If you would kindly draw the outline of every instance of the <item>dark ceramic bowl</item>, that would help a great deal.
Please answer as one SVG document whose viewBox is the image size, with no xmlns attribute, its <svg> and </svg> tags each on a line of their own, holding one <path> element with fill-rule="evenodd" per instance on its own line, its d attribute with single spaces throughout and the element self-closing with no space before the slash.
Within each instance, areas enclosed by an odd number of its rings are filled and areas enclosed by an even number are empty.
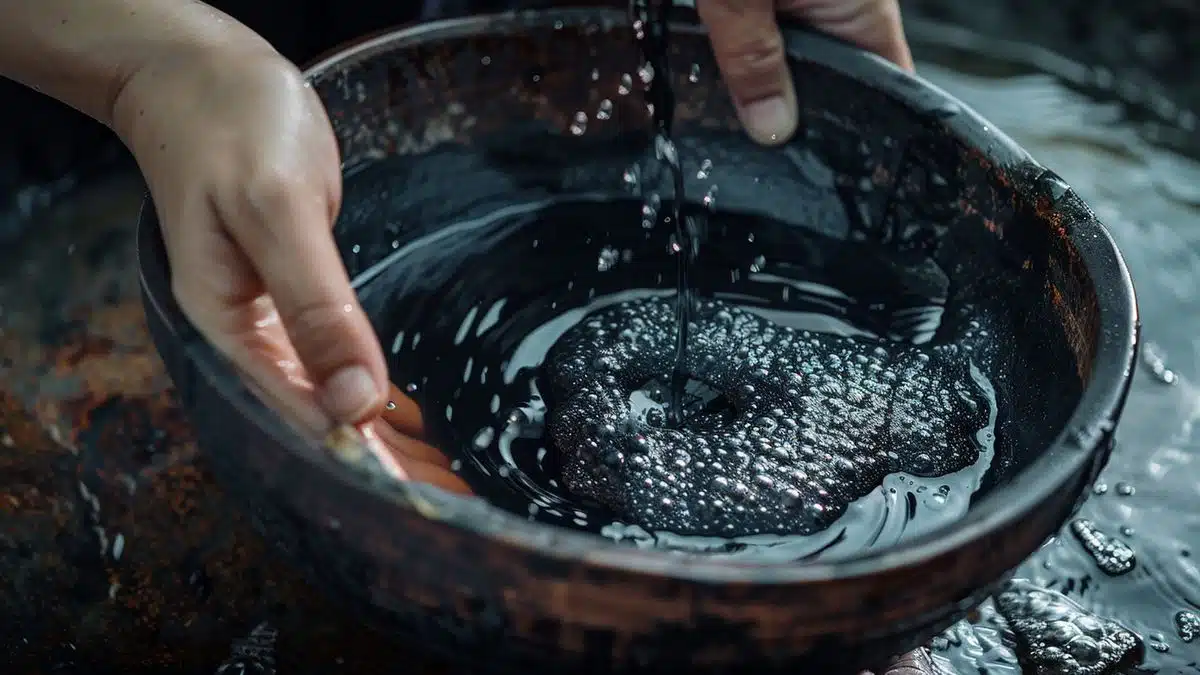
<svg viewBox="0 0 1200 675">
<path fill-rule="evenodd" d="M 321 587 L 378 624 L 491 669 L 550 667 L 575 672 L 778 670 L 872 667 L 925 641 L 976 605 L 1066 520 L 1106 460 L 1133 369 L 1139 322 L 1128 270 L 1103 227 L 1071 189 L 978 115 L 928 83 L 862 51 L 799 29 L 786 35 L 803 108 L 802 132 L 785 149 L 756 149 L 740 133 L 701 29 L 682 20 L 673 47 L 679 102 L 678 136 L 721 157 L 724 205 L 760 211 L 792 225 L 797 236 L 774 242 L 776 258 L 800 252 L 813 264 L 862 270 L 847 281 L 857 298 L 902 296 L 931 284 L 941 289 L 945 305 L 935 339 L 972 321 L 972 307 L 989 307 L 996 354 L 990 375 L 1000 404 L 995 461 L 965 517 L 949 526 L 889 548 L 829 562 L 747 563 L 629 548 L 586 533 L 537 523 L 486 503 L 416 486 L 435 515 L 421 515 L 401 492 L 359 476 L 283 423 L 241 384 L 226 361 L 198 336 L 173 299 L 158 223 L 148 207 L 138 236 L 142 282 L 152 333 L 215 472 L 271 540 Z M 621 94 L 622 76 L 636 71 L 635 54 L 623 13 L 605 9 L 560 9 L 419 25 L 363 40 L 312 66 L 307 73 L 331 113 L 345 161 L 348 196 L 335 234 L 385 345 L 391 345 L 398 323 L 392 287 L 447 286 L 450 271 L 460 271 L 458 291 L 416 301 L 409 314 L 435 307 L 423 332 L 428 362 L 469 358 L 455 339 L 459 316 L 507 296 L 539 298 L 597 261 L 594 245 L 584 266 L 572 248 L 586 239 L 567 226 L 541 249 L 491 254 L 486 241 L 443 238 L 433 254 L 379 271 L 377 262 L 466 218 L 487 213 L 517 195 L 622 194 L 621 173 L 645 147 L 647 120 L 638 98 Z M 471 149 L 463 165 L 415 162 L 381 186 L 353 178 L 395 155 L 430 157 L 446 148 Z M 462 430 L 428 411 L 445 407 L 448 387 L 431 383 L 421 394 L 429 433 L 446 448 L 463 447 Z M 607 277 L 610 291 L 670 275 L 672 259 L 664 253 L 638 272 Z M 420 366 L 395 362 L 397 383 L 421 377 Z M 727 251 L 716 236 L 706 250 Z"/>
</svg>

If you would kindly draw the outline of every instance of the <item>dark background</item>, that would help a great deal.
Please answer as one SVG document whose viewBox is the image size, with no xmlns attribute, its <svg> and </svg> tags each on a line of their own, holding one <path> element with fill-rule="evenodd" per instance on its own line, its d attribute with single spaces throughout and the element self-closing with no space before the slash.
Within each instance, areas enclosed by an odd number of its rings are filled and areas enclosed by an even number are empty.
<svg viewBox="0 0 1200 675">
<path fill-rule="evenodd" d="M 902 0 L 908 17 L 942 20 L 980 32 L 1044 46 L 1084 62 L 1105 65 L 1119 77 L 1135 82 L 1160 83 L 1178 105 L 1195 108 L 1200 102 L 1200 78 L 1191 77 L 1200 45 L 1200 2 L 1193 0 L 1145 0 L 1136 4 L 1121 0 L 974 0 Z M 112 170 L 115 162 L 127 160 L 121 147 L 105 129 L 62 105 L 8 81 L 0 80 L 0 237 L 0 241 L 17 234 L 40 197 L 51 196 L 48 187 L 66 176 L 86 177 L 89 173 Z M 269 39 L 284 55 L 301 64 L 317 55 L 359 35 L 417 19 L 423 3 L 416 0 L 297 0 L 287 4 L 258 0 L 211 0 L 211 4 L 227 11 Z M 499 10 L 517 3 L 500 0 L 441 0 L 441 11 L 446 14 Z M 552 4 L 550 0 L 531 0 L 537 4 Z"/>
</svg>

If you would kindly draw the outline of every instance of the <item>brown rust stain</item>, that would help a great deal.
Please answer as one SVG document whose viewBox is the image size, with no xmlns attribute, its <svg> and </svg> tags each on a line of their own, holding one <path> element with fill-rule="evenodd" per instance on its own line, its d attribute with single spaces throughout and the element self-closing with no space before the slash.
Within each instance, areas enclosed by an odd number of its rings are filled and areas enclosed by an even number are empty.
<svg viewBox="0 0 1200 675">
<path fill-rule="evenodd" d="M 135 672 L 154 667 L 182 673 L 212 673 L 230 653 L 230 644 L 265 619 L 280 631 L 276 657 L 281 668 L 292 663 L 291 671 L 359 672 L 369 670 L 385 658 L 428 672 L 445 672 L 411 649 L 356 623 L 275 558 L 214 481 L 196 450 L 191 430 L 172 398 L 167 377 L 148 336 L 137 290 L 132 240 L 141 186 L 130 180 L 78 198 L 87 207 L 52 215 L 10 254 L 20 263 L 0 265 L 0 270 L 0 396 L 0 652 L 8 673 L 42 673 L 52 666 Z"/>
</svg>

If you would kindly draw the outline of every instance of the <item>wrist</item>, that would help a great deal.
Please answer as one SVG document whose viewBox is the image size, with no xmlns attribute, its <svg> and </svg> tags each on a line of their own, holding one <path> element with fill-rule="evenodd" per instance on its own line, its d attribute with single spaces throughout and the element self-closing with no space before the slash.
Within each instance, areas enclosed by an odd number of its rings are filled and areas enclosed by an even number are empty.
<svg viewBox="0 0 1200 675">
<path fill-rule="evenodd" d="M 203 89 L 209 84 L 204 77 L 235 72 L 250 60 L 276 60 L 284 67 L 295 68 L 261 37 L 239 25 L 245 36 L 226 36 L 218 41 L 187 41 L 157 45 L 142 55 L 123 73 L 114 87 L 109 114 L 109 125 L 128 147 L 137 155 L 138 131 L 146 117 L 154 118 L 157 113 L 176 114 L 180 108 L 178 97 L 203 97 Z"/>
<path fill-rule="evenodd" d="M 203 2 L 174 0 L 30 0 L 3 3 L 3 19 L 0 23 L 0 74 L 58 99 L 109 126 L 115 126 L 114 108 L 127 83 L 157 60 L 179 58 L 180 54 L 204 53 L 225 48 L 270 49 L 266 42 L 237 21 Z"/>
</svg>

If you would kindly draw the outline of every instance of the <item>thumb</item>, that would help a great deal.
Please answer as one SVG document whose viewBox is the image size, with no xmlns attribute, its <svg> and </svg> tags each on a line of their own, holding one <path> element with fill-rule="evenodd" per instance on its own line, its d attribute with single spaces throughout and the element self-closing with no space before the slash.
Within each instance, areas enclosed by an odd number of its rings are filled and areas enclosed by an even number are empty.
<svg viewBox="0 0 1200 675">
<path fill-rule="evenodd" d="M 909 71 L 914 69 L 912 57 L 904 33 L 900 6 L 898 0 L 787 0 L 780 5 L 780 10 L 802 17 L 821 30 L 875 52 Z"/>
<path fill-rule="evenodd" d="M 312 194 L 310 189 L 269 190 L 273 198 L 250 200 L 255 221 L 230 230 L 252 261 L 279 313 L 279 317 L 309 377 L 315 385 L 317 402 L 336 423 L 357 424 L 381 412 L 387 389 L 387 373 L 382 351 L 372 328 L 355 295 L 331 234 L 329 200 L 297 197 Z"/>
<path fill-rule="evenodd" d="M 782 37 L 775 20 L 775 0 L 699 0 L 696 9 L 708 28 L 716 59 L 735 103 L 743 126 L 754 141 L 768 145 L 779 145 L 790 139 L 797 127 L 797 109 L 795 89 L 789 71 Z"/>
</svg>

